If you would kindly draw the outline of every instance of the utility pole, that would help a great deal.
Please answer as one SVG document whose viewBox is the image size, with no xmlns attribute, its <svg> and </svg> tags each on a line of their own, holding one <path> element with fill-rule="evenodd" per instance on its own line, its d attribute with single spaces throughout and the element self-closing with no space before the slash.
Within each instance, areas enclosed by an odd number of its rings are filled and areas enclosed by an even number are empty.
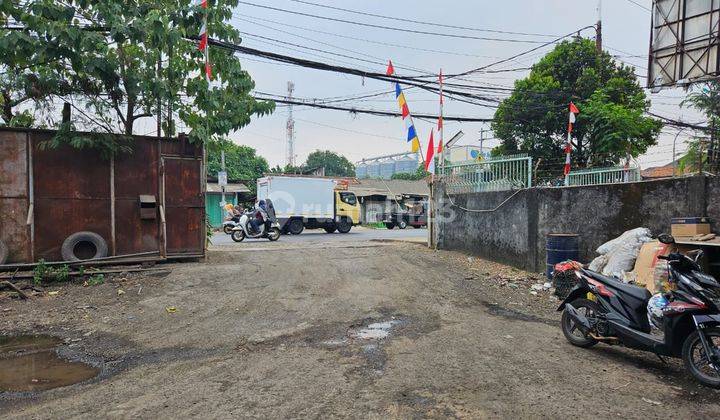
<svg viewBox="0 0 720 420">
<path fill-rule="evenodd" d="M 596 25 L 596 47 L 598 54 L 603 51 L 602 40 L 602 0 L 598 0 L 597 10 L 598 18 Z"/>
<path fill-rule="evenodd" d="M 294 136 L 294 130 L 293 107 L 291 103 L 288 107 L 288 117 L 286 129 L 287 129 L 287 165 L 291 167 L 295 166 Z M 288 101 L 292 102 L 293 98 L 294 84 L 292 81 L 288 81 L 287 86 L 287 97 Z"/>
<path fill-rule="evenodd" d="M 157 136 L 158 138 L 162 137 L 162 95 L 158 91 L 157 106 Z M 162 69 L 162 55 L 161 51 L 158 51 L 157 68 L 156 77 L 158 81 L 161 79 Z"/>
</svg>

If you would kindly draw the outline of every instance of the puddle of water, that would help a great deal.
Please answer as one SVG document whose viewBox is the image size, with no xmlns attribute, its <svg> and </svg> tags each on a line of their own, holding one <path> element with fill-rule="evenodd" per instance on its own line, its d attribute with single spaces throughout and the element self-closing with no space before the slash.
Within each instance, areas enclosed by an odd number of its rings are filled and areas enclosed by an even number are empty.
<svg viewBox="0 0 720 420">
<path fill-rule="evenodd" d="M 402 321 L 396 320 L 392 320 L 388 321 L 380 322 L 369 324 L 368 326 L 354 332 L 352 336 L 359 339 L 384 339 L 390 335 L 390 331 L 394 325 L 398 324 Z"/>
<path fill-rule="evenodd" d="M 29 392 L 46 390 L 78 383 L 92 378 L 101 373 L 99 369 L 81 362 L 77 362 L 66 360 L 58 356 L 55 349 L 63 341 L 49 336 L 18 336 L 14 337 L 0 337 L 0 392 Z"/>
</svg>

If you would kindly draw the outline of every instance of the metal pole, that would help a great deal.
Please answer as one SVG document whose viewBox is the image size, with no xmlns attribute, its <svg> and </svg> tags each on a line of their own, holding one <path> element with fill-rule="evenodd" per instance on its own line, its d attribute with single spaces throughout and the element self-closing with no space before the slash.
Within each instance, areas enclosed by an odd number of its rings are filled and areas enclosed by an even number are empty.
<svg viewBox="0 0 720 420">
<path fill-rule="evenodd" d="M 603 51 L 602 42 L 602 0 L 598 0 L 597 10 L 598 14 L 598 19 L 596 25 L 596 48 L 598 53 L 601 53 Z"/>
<path fill-rule="evenodd" d="M 677 133 L 674 138 L 672 152 L 673 175 L 673 177 L 675 177 L 677 172 L 677 168 L 676 149 L 676 142 L 679 136 L 685 129 L 683 126 Z"/>
<path fill-rule="evenodd" d="M 225 159 L 225 154 L 224 150 L 221 150 L 221 167 L 223 172 L 226 172 Z M 223 207 L 226 203 L 225 198 L 225 185 L 222 185 L 221 188 L 222 196 L 221 200 Z"/>
</svg>

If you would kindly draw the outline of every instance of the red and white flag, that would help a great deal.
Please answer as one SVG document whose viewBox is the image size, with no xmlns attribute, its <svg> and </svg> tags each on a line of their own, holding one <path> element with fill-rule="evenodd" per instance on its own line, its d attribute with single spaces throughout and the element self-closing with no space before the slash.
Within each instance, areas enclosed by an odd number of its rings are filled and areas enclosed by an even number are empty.
<svg viewBox="0 0 720 420">
<path fill-rule="evenodd" d="M 205 22 L 203 22 L 203 26 L 201 27 L 200 36 L 200 40 L 198 46 L 199 50 L 204 52 L 207 47 L 208 41 L 208 39 L 207 26 Z"/>
<path fill-rule="evenodd" d="M 386 75 L 388 76 L 392 76 L 395 72 L 394 67 L 391 60 L 389 60 L 387 69 L 386 71 Z"/>
<path fill-rule="evenodd" d="M 571 155 L 572 149 L 571 140 L 571 136 L 573 129 L 574 124 L 576 120 L 576 114 L 579 114 L 579 110 L 574 103 L 570 102 L 569 107 L 569 114 L 568 133 L 567 140 L 565 146 L 565 151 L 566 157 L 565 161 L 564 174 L 567 177 L 570 172 L 571 168 Z"/>
<path fill-rule="evenodd" d="M 431 133 L 426 154 L 425 164 L 425 168 L 426 172 L 433 174 L 435 173 L 435 153 L 436 151 L 434 143 L 434 137 L 433 135 L 434 129 L 431 129 Z"/>
</svg>

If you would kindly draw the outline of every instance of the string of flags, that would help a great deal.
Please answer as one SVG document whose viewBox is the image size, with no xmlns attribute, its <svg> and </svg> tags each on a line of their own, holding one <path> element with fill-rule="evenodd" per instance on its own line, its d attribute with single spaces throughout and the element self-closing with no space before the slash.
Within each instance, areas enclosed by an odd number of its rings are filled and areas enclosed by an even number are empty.
<svg viewBox="0 0 720 420">
<path fill-rule="evenodd" d="M 565 146 L 565 151 L 566 157 L 564 171 L 564 175 L 567 177 L 571 170 L 571 151 L 572 153 L 571 135 L 573 130 L 573 126 L 576 120 L 576 114 L 579 114 L 580 112 L 573 102 L 570 102 L 569 107 L 569 114 L 568 133 L 567 140 Z"/>
<path fill-rule="evenodd" d="M 395 90 L 396 96 L 403 120 L 405 124 L 407 131 L 406 141 L 411 143 L 411 151 L 416 152 L 420 151 L 421 147 L 417 133 L 405 96 L 399 83 L 395 81 Z M 395 71 L 391 61 L 389 61 L 386 73 L 387 76 L 392 76 Z"/>
<path fill-rule="evenodd" d="M 204 11 L 203 22 L 200 33 L 200 38 L 198 46 L 199 50 L 204 53 L 204 71 L 206 79 L 209 83 L 212 79 L 212 69 L 209 58 L 208 33 L 207 23 L 208 13 L 208 0 L 198 0 L 198 4 Z"/>
</svg>

